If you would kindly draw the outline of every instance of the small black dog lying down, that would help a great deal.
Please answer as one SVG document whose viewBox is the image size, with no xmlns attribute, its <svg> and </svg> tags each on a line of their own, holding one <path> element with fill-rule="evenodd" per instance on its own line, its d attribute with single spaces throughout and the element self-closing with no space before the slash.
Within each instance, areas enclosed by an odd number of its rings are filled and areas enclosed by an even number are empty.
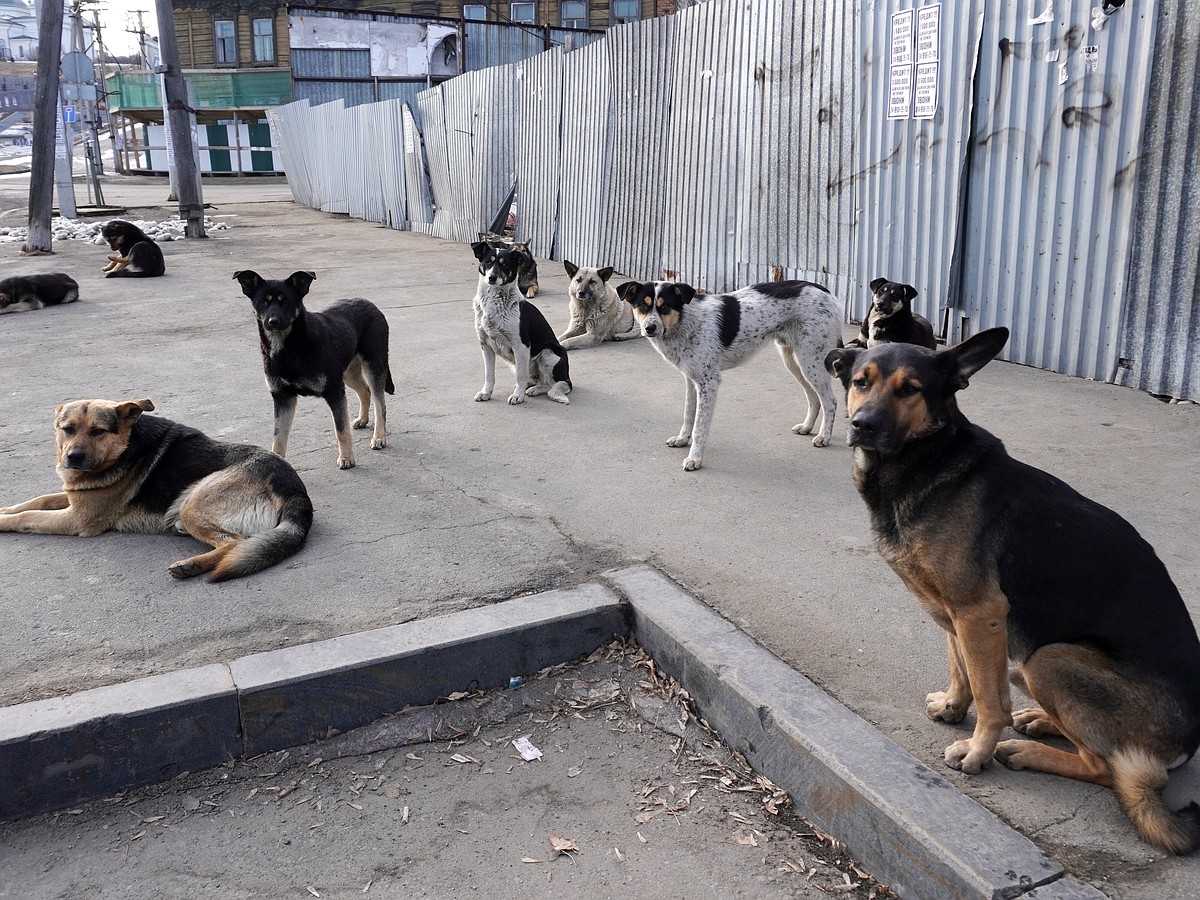
<svg viewBox="0 0 1200 900">
<path fill-rule="evenodd" d="M 115 253 L 108 256 L 108 263 L 101 269 L 109 277 L 155 277 L 165 275 L 165 262 L 160 246 L 134 224 L 123 220 L 112 220 L 103 226 L 101 234 Z"/>
<path fill-rule="evenodd" d="M 0 281 L 0 314 L 21 311 L 41 309 L 47 306 L 71 303 L 77 300 L 79 295 L 77 282 L 64 272 L 34 275 L 10 277 Z"/>
<path fill-rule="evenodd" d="M 869 283 L 873 294 L 871 308 L 863 322 L 858 336 L 848 343 L 848 347 L 869 348 L 885 343 L 908 343 L 932 349 L 937 348 L 933 327 L 927 319 L 911 311 L 911 302 L 918 294 L 912 285 L 892 282 L 884 278 L 877 278 Z"/>
<path fill-rule="evenodd" d="M 386 447 L 386 394 L 395 392 L 388 361 L 389 325 L 383 313 L 371 302 L 360 298 L 339 300 L 319 312 L 308 311 L 302 302 L 316 274 L 299 270 L 284 280 L 263 279 L 257 272 L 246 270 L 233 274 L 252 303 L 258 327 L 265 375 L 274 403 L 274 436 L 271 450 L 284 457 L 299 395 L 324 397 L 332 413 L 338 449 L 337 467 L 349 470 L 355 463 L 345 392 L 348 383 L 359 398 L 359 415 L 353 422 L 354 428 L 366 428 L 373 403 L 375 418 L 371 449 Z"/>
</svg>

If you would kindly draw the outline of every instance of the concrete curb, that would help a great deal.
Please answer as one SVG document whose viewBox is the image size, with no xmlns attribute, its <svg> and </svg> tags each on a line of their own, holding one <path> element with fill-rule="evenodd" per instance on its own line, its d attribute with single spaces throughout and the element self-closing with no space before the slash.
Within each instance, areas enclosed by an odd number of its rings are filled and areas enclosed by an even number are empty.
<svg viewBox="0 0 1200 900">
<path fill-rule="evenodd" d="M 800 814 L 842 841 L 862 864 L 905 897 L 1100 898 L 1104 895 L 1071 877 L 1027 840 L 756 643 L 649 565 L 606 572 L 604 577 L 622 596 L 600 583 L 528 596 L 481 608 L 327 640 L 44 701 L 0 708 L 0 822 L 57 809 L 243 757 L 307 743 L 356 727 L 409 705 L 427 704 L 456 691 L 505 685 L 509 678 L 586 655 L 614 637 L 632 633 L 661 667 L 684 685 L 707 721 L 761 772 L 790 793 Z"/>
</svg>

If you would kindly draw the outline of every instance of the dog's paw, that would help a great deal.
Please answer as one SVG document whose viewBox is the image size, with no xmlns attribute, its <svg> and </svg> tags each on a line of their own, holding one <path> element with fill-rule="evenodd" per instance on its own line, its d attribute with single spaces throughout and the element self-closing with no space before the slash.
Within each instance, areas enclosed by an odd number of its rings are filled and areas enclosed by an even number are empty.
<svg viewBox="0 0 1200 900">
<path fill-rule="evenodd" d="M 353 457 L 347 457 L 339 456 L 337 460 L 337 468 L 344 470 L 355 467 L 356 463 Z"/>
<path fill-rule="evenodd" d="M 370 448 L 374 450 L 378 450 L 386 448 L 387 444 L 386 438 L 372 438 L 370 444 Z"/>
<path fill-rule="evenodd" d="M 1061 733 L 1049 715 L 1041 707 L 1031 707 L 1017 711 L 1013 715 L 1013 728 L 1019 732 L 1034 737 L 1061 736 Z"/>
<path fill-rule="evenodd" d="M 792 432 L 798 435 L 806 435 L 812 432 L 813 424 L 807 424 L 801 423 L 796 425 L 792 428 Z"/>
<path fill-rule="evenodd" d="M 965 717 L 970 703 L 963 703 L 959 698 L 951 698 L 949 694 L 945 692 L 929 693 L 925 698 L 927 715 L 934 720 L 954 724 L 962 721 Z"/>
<path fill-rule="evenodd" d="M 512 395 L 510 395 L 507 401 L 509 405 L 517 405 L 523 403 L 525 398 L 524 394 L 520 390 L 516 390 Z"/>
<path fill-rule="evenodd" d="M 667 446 L 674 447 L 688 447 L 691 443 L 691 437 L 682 437 L 676 436 L 668 439 L 666 442 Z"/>
<path fill-rule="evenodd" d="M 490 401 L 492 395 L 491 391 L 481 390 L 475 395 L 474 400 L 477 402 L 481 402 Z"/>
<path fill-rule="evenodd" d="M 698 458 L 694 458 L 689 455 L 685 460 L 683 467 L 684 471 L 694 471 L 700 469 L 702 466 L 702 460 Z"/>
<path fill-rule="evenodd" d="M 538 295 L 539 289 L 538 285 L 531 285 L 526 291 L 524 296 L 528 299 L 532 299 Z"/>
<path fill-rule="evenodd" d="M 362 429 L 367 427 L 370 421 L 366 418 L 357 418 L 352 421 L 352 427 L 356 429 Z"/>
<path fill-rule="evenodd" d="M 190 560 L 184 560 L 173 563 L 168 567 L 168 571 L 171 576 L 178 580 L 182 580 L 194 577 L 202 573 L 204 569 Z"/>
<path fill-rule="evenodd" d="M 990 764 L 994 747 L 977 746 L 974 738 L 954 742 L 943 750 L 943 758 L 947 766 L 969 775 L 977 774 Z"/>
<path fill-rule="evenodd" d="M 1007 768 L 1014 770 L 1021 770 L 1027 767 L 1023 758 L 1027 750 L 1034 746 L 1038 746 L 1036 741 L 1014 740 L 1008 740 L 997 743 L 994 753 L 994 758 Z"/>
<path fill-rule="evenodd" d="M 829 445 L 829 437 L 822 435 L 818 435 L 812 439 L 812 445 L 817 448 L 824 447 Z"/>
</svg>

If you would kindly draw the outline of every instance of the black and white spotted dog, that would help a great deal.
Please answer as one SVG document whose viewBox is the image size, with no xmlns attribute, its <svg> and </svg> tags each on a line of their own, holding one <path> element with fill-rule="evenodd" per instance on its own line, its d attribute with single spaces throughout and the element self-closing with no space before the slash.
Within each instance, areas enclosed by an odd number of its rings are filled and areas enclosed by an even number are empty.
<svg viewBox="0 0 1200 900">
<path fill-rule="evenodd" d="M 560 344 L 540 310 L 521 296 L 516 282 L 522 258 L 511 249 L 490 246 L 485 240 L 471 244 L 479 264 L 479 283 L 473 303 L 475 325 L 484 361 L 484 385 L 474 398 L 478 401 L 490 401 L 495 382 L 495 358 L 498 354 L 514 368 L 516 379 L 514 391 L 507 400 L 510 405 L 521 404 L 526 397 L 544 394 L 556 402 L 569 404 L 568 394 L 571 390 L 567 352 Z"/>
<path fill-rule="evenodd" d="M 688 284 L 667 282 L 625 283 L 616 290 L 631 306 L 641 330 L 665 359 L 684 373 L 686 384 L 684 421 L 679 434 L 666 442 L 673 447 L 691 446 L 683 467 L 687 471 L 700 469 L 722 372 L 749 360 L 770 338 L 774 338 L 785 365 L 804 390 L 808 405 L 804 421 L 791 429 L 798 434 L 810 434 L 820 411 L 821 423 L 812 445 L 822 447 L 829 444 L 838 401 L 823 361 L 828 351 L 841 346 L 841 305 L 828 289 L 798 280 L 756 284 L 728 294 L 700 295 Z"/>
</svg>

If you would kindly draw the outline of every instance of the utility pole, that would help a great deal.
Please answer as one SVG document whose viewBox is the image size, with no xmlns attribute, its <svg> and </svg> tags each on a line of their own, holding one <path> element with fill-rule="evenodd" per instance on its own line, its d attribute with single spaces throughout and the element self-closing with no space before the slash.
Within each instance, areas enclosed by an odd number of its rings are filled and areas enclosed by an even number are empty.
<svg viewBox="0 0 1200 900">
<path fill-rule="evenodd" d="M 62 120 L 58 108 L 59 81 L 58 77 L 62 45 L 63 10 L 61 0 L 41 0 L 38 27 L 39 46 L 35 80 L 34 124 L 27 239 L 22 249 L 27 254 L 53 253 L 51 227 L 56 149 L 56 133 L 62 129 Z"/>
<path fill-rule="evenodd" d="M 188 99 L 187 86 L 182 74 L 173 13 L 172 0 L 155 0 L 162 65 L 164 100 L 167 112 L 166 126 L 173 149 L 175 169 L 178 176 L 177 192 L 181 219 L 185 221 L 185 235 L 189 238 L 206 238 L 203 221 L 203 204 L 198 163 L 191 127 L 191 109 Z"/>
<path fill-rule="evenodd" d="M 138 24 L 136 29 L 126 29 L 128 33 L 136 35 L 138 39 L 141 67 L 148 70 L 150 67 L 146 52 L 146 42 L 147 32 L 144 26 L 143 16 L 145 12 L 144 10 L 132 10 L 129 15 L 136 15 Z"/>
</svg>

